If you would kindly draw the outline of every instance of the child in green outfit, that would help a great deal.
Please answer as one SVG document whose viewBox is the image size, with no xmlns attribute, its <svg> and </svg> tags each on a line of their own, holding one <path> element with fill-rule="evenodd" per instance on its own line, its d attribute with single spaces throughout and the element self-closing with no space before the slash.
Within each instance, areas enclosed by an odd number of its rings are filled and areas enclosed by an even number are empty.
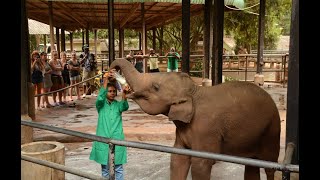
<svg viewBox="0 0 320 180">
<path fill-rule="evenodd" d="M 122 100 L 120 101 L 115 100 L 116 94 L 116 87 L 114 83 L 109 83 L 109 80 L 115 79 L 113 73 L 116 70 L 114 69 L 104 77 L 104 82 L 103 87 L 100 88 L 99 93 L 97 97 L 96 104 L 96 108 L 98 112 L 98 122 L 96 131 L 96 135 L 109 138 L 120 140 L 124 140 L 123 126 L 122 121 L 122 112 L 126 111 L 129 107 L 126 95 L 130 90 L 129 86 L 123 87 L 124 91 L 122 93 Z M 93 160 L 100 164 L 102 168 L 102 176 L 108 178 L 109 176 L 108 158 L 109 154 L 109 145 L 101 142 L 94 141 L 93 143 L 92 150 L 90 156 L 90 160 Z M 125 146 L 119 146 L 115 145 L 115 174 L 116 180 L 123 180 L 123 164 L 127 163 L 127 150 Z"/>
</svg>

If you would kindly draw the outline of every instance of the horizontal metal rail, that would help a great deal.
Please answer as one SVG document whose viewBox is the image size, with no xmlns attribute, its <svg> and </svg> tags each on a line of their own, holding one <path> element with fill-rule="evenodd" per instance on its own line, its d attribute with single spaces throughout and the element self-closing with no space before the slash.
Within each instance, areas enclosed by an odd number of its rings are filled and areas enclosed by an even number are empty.
<svg viewBox="0 0 320 180">
<path fill-rule="evenodd" d="M 64 166 L 64 165 L 59 164 L 48 161 L 47 161 L 40 159 L 25 155 L 21 155 L 21 159 L 27 161 L 38 164 L 50 167 L 58 170 L 62 170 L 62 171 L 66 172 L 79 176 L 90 179 L 97 180 L 107 180 L 107 179 L 97 175 L 81 171 L 81 170 L 76 169 Z"/>
<path fill-rule="evenodd" d="M 61 133 L 93 140 L 105 143 L 111 143 L 117 145 L 150 150 L 178 154 L 192 156 L 202 158 L 213 159 L 215 160 L 229 162 L 239 164 L 259 167 L 264 168 L 269 168 L 281 171 L 299 172 L 299 165 L 283 164 L 260 160 L 239 157 L 227 155 L 213 153 L 196 151 L 187 149 L 183 149 L 160 145 L 129 141 L 121 140 L 116 140 L 99 136 L 94 135 L 80 132 L 61 128 L 28 121 L 22 119 L 20 124 L 33 127 L 52 131 Z"/>
<path fill-rule="evenodd" d="M 88 81 L 97 77 L 101 76 L 103 74 L 99 74 L 97 75 L 96 75 L 92 77 L 80 82 L 66 87 L 53 91 L 52 91 L 45 93 L 35 95 L 34 97 L 38 97 L 40 96 L 47 95 L 61 91 L 66 90 L 64 89 L 68 89 L 72 87 L 76 86 L 80 84 L 82 84 Z M 104 71 L 101 73 L 105 73 L 105 71 Z"/>
</svg>

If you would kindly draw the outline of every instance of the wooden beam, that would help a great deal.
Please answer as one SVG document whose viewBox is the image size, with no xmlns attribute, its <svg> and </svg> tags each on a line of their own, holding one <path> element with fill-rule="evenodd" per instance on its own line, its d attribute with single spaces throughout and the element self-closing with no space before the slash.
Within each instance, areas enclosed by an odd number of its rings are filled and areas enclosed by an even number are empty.
<svg viewBox="0 0 320 180">
<path fill-rule="evenodd" d="M 86 25 L 86 24 L 81 21 L 85 21 L 85 20 L 75 13 L 74 13 L 72 9 L 63 3 L 61 2 L 55 2 L 58 6 L 63 8 L 66 13 L 76 21 L 81 24 L 85 29 Z"/>
<path fill-rule="evenodd" d="M 139 7 L 140 3 L 135 3 L 132 7 L 129 13 L 123 16 L 123 17 L 120 21 L 120 28 L 122 28 L 127 22 L 136 11 Z"/>
</svg>

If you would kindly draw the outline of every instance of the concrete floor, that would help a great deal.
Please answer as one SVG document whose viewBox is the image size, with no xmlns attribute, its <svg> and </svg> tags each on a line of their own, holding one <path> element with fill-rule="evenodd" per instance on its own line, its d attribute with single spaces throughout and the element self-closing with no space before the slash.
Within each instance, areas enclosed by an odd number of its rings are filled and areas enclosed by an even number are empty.
<svg viewBox="0 0 320 180">
<path fill-rule="evenodd" d="M 167 120 L 167 117 L 162 115 L 152 116 L 144 113 L 133 101 L 129 100 L 129 110 L 123 113 L 124 127 L 125 136 L 128 141 L 146 142 L 154 144 L 158 144 L 172 147 L 175 137 L 175 127 L 172 122 Z M 97 113 L 95 109 L 95 101 L 96 97 L 90 96 L 83 100 L 75 101 L 76 105 L 75 107 L 64 106 L 41 110 L 36 112 L 36 121 L 46 124 L 77 131 L 94 134 L 97 121 Z M 128 162 L 125 166 L 125 179 L 130 180 L 160 180 L 169 179 L 170 154 L 166 153 L 139 149 L 128 147 Z M 93 161 L 89 160 L 89 156 L 92 142 L 85 139 L 38 129 L 34 129 L 34 141 L 46 140 L 63 142 L 66 148 L 65 161 L 65 166 L 76 168 L 88 172 L 100 175 L 101 170 L 100 165 Z M 284 155 L 286 107 L 286 95 L 287 89 L 271 84 L 265 84 L 265 90 L 271 94 L 277 105 L 280 113 L 282 130 L 281 135 L 281 146 L 279 162 L 283 160 Z M 213 166 L 211 179 L 231 180 L 238 180 L 243 179 L 244 166 L 231 163 L 219 162 Z M 72 174 L 66 173 L 66 180 L 76 180 L 85 179 Z M 263 168 L 261 171 L 261 179 L 265 180 L 266 178 Z M 281 172 L 276 172 L 276 179 L 281 179 Z M 190 172 L 188 179 L 191 179 Z"/>
</svg>

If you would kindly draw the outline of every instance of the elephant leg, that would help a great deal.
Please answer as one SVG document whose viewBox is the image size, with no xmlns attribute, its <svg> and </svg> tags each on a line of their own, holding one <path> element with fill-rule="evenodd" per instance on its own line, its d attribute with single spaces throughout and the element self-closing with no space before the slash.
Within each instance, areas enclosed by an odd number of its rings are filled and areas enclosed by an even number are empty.
<svg viewBox="0 0 320 180">
<path fill-rule="evenodd" d="M 170 179 L 173 180 L 186 180 L 189 171 L 190 165 L 190 156 L 181 155 L 177 154 L 171 154 L 170 173 Z M 174 147 L 179 148 L 185 148 L 178 134 L 176 134 L 176 138 L 175 142 Z"/>
<path fill-rule="evenodd" d="M 191 162 L 191 169 L 192 179 L 195 180 L 210 180 L 212 166 L 215 162 L 215 160 L 207 159 L 192 157 Z"/>
<path fill-rule="evenodd" d="M 186 180 L 190 166 L 190 156 L 181 155 L 175 154 L 171 154 L 170 172 L 170 180 Z"/>
<path fill-rule="evenodd" d="M 260 168 L 258 167 L 248 166 L 246 165 L 245 167 L 244 180 L 260 180 Z"/>
</svg>

